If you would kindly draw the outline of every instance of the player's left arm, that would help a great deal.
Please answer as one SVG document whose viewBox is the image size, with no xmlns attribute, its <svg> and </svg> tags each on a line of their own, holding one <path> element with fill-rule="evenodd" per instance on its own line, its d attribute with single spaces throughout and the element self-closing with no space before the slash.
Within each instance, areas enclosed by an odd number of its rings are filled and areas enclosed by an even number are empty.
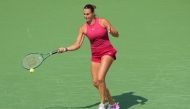
<svg viewBox="0 0 190 109">
<path fill-rule="evenodd" d="M 119 33 L 118 32 L 111 24 L 107 19 L 102 19 L 102 23 L 107 30 L 109 34 L 110 33 L 112 36 L 116 37 L 119 37 Z"/>
</svg>

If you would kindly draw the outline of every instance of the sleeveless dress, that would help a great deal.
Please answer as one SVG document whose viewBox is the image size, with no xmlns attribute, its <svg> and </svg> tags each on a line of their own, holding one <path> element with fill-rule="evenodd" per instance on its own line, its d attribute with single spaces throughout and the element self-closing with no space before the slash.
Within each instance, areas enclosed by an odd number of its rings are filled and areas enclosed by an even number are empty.
<svg viewBox="0 0 190 109">
<path fill-rule="evenodd" d="M 86 35 L 88 38 L 90 42 L 91 49 L 91 53 L 92 55 L 91 60 L 94 62 L 99 62 L 100 64 L 101 60 L 101 57 L 105 55 L 111 56 L 114 59 L 116 59 L 116 55 L 117 51 L 112 45 L 110 42 L 107 29 L 103 27 L 99 24 L 99 18 L 95 18 L 95 22 L 91 25 L 90 26 L 87 22 L 86 25 Z"/>
</svg>

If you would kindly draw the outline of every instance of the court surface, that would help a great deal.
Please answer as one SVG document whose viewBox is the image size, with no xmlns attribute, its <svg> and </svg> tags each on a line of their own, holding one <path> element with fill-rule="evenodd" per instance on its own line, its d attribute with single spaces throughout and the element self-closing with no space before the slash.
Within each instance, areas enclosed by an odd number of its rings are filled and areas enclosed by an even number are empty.
<svg viewBox="0 0 190 109">
<path fill-rule="evenodd" d="M 99 95 L 97 91 L 92 85 L 90 71 L 90 47 L 88 39 L 86 38 L 80 50 L 77 51 L 53 56 L 49 58 L 32 74 L 21 67 L 21 60 L 27 53 L 34 52 L 47 52 L 63 46 L 71 45 L 75 40 L 79 26 L 84 22 L 82 10 L 83 6 L 88 3 L 94 3 L 97 7 L 96 14 L 100 17 L 106 18 L 116 27 L 120 34 L 119 38 L 110 37 L 111 42 L 118 50 L 117 59 L 112 66 L 107 76 L 106 82 L 111 93 L 114 99 L 120 103 L 122 109 L 190 109 L 190 73 L 190 13 L 190 0 L 1 0 L 0 3 L 0 65 L 1 69 L 0 74 L 0 109 L 83 109 L 87 108 L 92 109 L 97 109 L 99 102 Z"/>
</svg>

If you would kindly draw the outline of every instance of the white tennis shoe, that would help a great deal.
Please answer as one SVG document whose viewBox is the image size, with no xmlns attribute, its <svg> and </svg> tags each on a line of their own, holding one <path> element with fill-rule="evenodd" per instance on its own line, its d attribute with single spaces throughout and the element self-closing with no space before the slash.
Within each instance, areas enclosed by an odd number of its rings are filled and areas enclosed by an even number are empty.
<svg viewBox="0 0 190 109">
<path fill-rule="evenodd" d="M 99 107 L 98 109 L 106 109 L 106 108 L 105 104 L 101 103 L 100 102 Z"/>
</svg>

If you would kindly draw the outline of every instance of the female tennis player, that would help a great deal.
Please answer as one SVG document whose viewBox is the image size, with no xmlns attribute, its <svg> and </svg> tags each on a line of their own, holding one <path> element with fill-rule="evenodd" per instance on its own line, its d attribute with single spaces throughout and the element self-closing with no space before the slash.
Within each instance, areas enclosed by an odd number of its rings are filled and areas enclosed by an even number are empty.
<svg viewBox="0 0 190 109">
<path fill-rule="evenodd" d="M 67 47 L 63 47 L 58 49 L 59 53 L 63 53 L 67 51 L 72 51 L 76 50 L 80 48 L 83 42 L 84 37 L 87 36 L 90 42 L 91 46 L 91 55 L 92 53 L 91 60 L 91 70 L 93 85 L 98 89 L 100 96 L 100 102 L 99 109 L 106 109 L 105 102 L 106 98 L 108 100 L 110 109 L 119 109 L 119 107 L 118 103 L 114 102 L 111 96 L 107 87 L 106 88 L 105 78 L 108 71 L 112 63 L 116 58 L 116 50 L 112 45 L 109 40 L 108 33 L 115 37 L 118 37 L 119 35 L 115 28 L 113 27 L 107 19 L 101 18 L 96 17 L 95 12 L 94 12 L 96 7 L 95 6 L 91 4 L 86 4 L 83 9 L 84 17 L 87 21 L 79 28 L 77 37 L 75 43 Z"/>
</svg>

